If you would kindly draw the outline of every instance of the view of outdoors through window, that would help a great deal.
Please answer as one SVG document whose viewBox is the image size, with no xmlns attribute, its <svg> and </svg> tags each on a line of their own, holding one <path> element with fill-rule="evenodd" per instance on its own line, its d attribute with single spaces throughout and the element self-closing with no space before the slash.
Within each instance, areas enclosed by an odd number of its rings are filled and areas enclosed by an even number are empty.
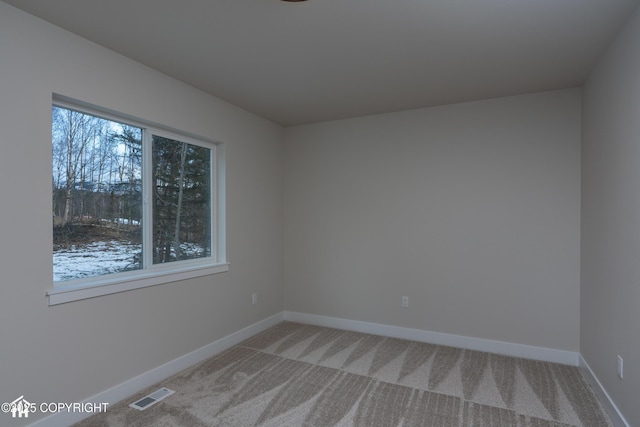
<svg viewBox="0 0 640 427">
<path fill-rule="evenodd" d="M 151 147 L 145 148 L 144 129 L 54 105 L 52 109 L 53 271 L 53 278 L 55 282 L 149 268 L 145 263 L 154 264 L 211 256 L 211 149 L 153 135 L 151 139 Z M 149 149 L 152 153 L 152 196 L 146 197 L 143 182 L 146 178 L 142 152 Z M 151 214 L 145 214 L 143 200 L 152 199 Z M 151 248 L 144 247 L 145 235 L 150 235 Z M 145 224 L 143 218 L 152 218 L 152 224 Z"/>
<path fill-rule="evenodd" d="M 53 252 L 54 282 L 137 269 L 142 267 L 141 219 L 142 221 L 142 130 L 137 128 L 68 109 L 54 106 L 52 112 L 53 178 Z"/>
<path fill-rule="evenodd" d="M 154 181 L 153 204 L 153 231 L 154 241 L 153 264 L 173 261 L 211 256 L 210 176 L 211 152 L 206 148 L 153 135 L 153 173 Z"/>
</svg>

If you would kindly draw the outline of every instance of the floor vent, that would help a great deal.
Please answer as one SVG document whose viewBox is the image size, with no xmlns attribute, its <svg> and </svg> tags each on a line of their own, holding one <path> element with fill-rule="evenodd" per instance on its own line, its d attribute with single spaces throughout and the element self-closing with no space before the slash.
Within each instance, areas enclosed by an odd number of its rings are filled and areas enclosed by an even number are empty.
<svg viewBox="0 0 640 427">
<path fill-rule="evenodd" d="M 140 410 L 144 410 L 174 393 L 175 391 L 166 388 L 162 388 L 158 390 L 129 405 L 131 407 Z"/>
</svg>

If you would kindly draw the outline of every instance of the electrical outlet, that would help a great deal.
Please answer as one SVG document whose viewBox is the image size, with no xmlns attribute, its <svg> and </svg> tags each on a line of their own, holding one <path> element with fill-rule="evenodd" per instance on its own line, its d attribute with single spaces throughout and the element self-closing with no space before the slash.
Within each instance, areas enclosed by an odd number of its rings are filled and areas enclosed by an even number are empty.
<svg viewBox="0 0 640 427">
<path fill-rule="evenodd" d="M 617 357 L 617 374 L 620 379 L 623 379 L 623 359 L 619 354 Z"/>
<path fill-rule="evenodd" d="M 402 307 L 404 308 L 408 308 L 409 306 L 409 300 L 408 296 L 402 296 Z"/>
<path fill-rule="evenodd" d="M 257 304 L 258 300 L 258 295 L 257 293 L 253 293 L 252 298 L 252 303 L 253 305 Z"/>
</svg>

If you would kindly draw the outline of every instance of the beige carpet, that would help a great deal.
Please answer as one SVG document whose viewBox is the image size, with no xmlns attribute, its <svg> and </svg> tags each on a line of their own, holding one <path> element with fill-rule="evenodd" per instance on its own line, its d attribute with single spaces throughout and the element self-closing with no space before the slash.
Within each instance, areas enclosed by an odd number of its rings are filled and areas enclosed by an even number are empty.
<svg viewBox="0 0 640 427">
<path fill-rule="evenodd" d="M 288 322 L 284 322 L 267 330 L 112 407 L 108 411 L 85 420 L 76 426 L 152 426 L 156 427 L 239 426 L 436 426 L 448 427 L 489 426 L 554 427 L 566 426 L 599 427 L 611 425 L 601 406 L 578 368 L 574 367 L 347 331 Z M 144 411 L 131 408 L 127 405 L 162 386 L 175 390 L 174 394 Z"/>
</svg>

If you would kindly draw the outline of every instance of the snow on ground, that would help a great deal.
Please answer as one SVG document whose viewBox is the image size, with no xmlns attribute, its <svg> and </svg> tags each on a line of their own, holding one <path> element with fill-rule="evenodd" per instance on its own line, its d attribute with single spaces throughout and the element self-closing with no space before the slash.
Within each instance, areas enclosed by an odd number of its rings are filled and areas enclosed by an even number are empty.
<svg viewBox="0 0 640 427">
<path fill-rule="evenodd" d="M 130 220 L 126 218 L 115 218 L 112 220 L 105 220 L 103 219 L 99 221 L 102 223 L 116 223 L 128 225 L 140 225 L 140 221 L 134 220 Z"/>
<path fill-rule="evenodd" d="M 129 242 L 111 240 L 94 242 L 84 245 L 73 245 L 69 247 L 62 247 L 54 248 L 53 259 L 53 276 L 54 282 L 66 281 L 79 278 L 96 276 L 132 270 L 140 268 L 134 259 L 139 259 L 142 251 L 142 245 Z"/>
<path fill-rule="evenodd" d="M 206 256 L 206 252 L 202 246 L 192 243 L 186 242 L 182 242 L 180 246 L 183 256 L 189 259 L 201 258 Z M 171 251 L 171 256 L 175 258 L 175 250 L 172 246 Z"/>
<path fill-rule="evenodd" d="M 142 253 L 142 245 L 125 241 L 110 240 L 106 241 L 99 241 L 81 245 L 61 246 L 54 246 L 53 257 L 53 276 L 54 282 L 61 282 L 81 278 L 98 276 L 115 273 L 134 270 L 141 268 L 139 263 Z M 200 258 L 206 256 L 206 252 L 201 246 L 191 243 L 181 243 L 182 253 L 189 258 Z M 171 253 L 175 256 L 173 249 Z"/>
</svg>

